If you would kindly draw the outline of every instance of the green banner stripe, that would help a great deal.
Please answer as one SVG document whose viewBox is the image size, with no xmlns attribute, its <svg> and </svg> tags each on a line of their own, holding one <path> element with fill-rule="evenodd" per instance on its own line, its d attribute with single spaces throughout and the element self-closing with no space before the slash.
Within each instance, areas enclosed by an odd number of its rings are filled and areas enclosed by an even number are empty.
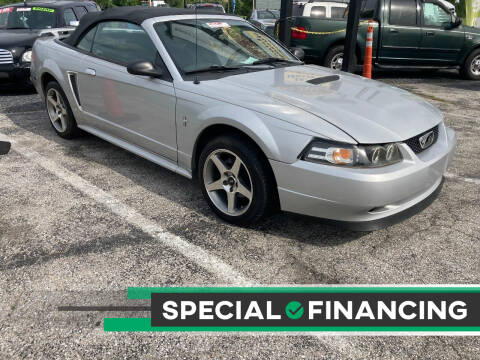
<svg viewBox="0 0 480 360">
<path fill-rule="evenodd" d="M 480 287 L 128 287 L 128 299 L 151 299 L 151 293 L 480 293 Z"/>
<path fill-rule="evenodd" d="M 195 327 L 151 327 L 151 318 L 104 318 L 104 331 L 110 332 L 141 331 L 167 331 L 182 332 L 201 331 L 224 332 L 248 331 L 253 332 L 294 332 L 299 331 L 306 332 L 310 331 L 335 332 L 337 331 L 342 332 L 407 332 L 480 332 L 480 327 L 454 327 L 450 326 L 440 327 L 437 326 L 433 327 L 404 327 L 372 326 L 360 327 L 350 326 L 346 327 L 332 326 L 300 327 L 260 327 L 248 326 L 242 327 L 238 326 L 234 327 L 203 326 Z"/>
</svg>

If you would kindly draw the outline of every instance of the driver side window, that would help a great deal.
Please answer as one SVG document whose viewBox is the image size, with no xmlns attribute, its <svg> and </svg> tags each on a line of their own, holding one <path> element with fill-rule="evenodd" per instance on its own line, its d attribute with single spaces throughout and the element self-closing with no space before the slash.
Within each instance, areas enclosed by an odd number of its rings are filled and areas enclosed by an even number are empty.
<svg viewBox="0 0 480 360">
<path fill-rule="evenodd" d="M 426 26 L 443 27 L 451 22 L 451 14 L 447 13 L 444 9 L 437 4 L 431 3 L 422 3 L 423 11 L 424 25 Z"/>
</svg>

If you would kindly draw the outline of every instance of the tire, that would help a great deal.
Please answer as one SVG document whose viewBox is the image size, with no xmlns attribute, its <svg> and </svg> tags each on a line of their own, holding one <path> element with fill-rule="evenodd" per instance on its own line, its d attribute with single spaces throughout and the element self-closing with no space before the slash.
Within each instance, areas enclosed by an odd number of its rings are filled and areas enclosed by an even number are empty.
<svg viewBox="0 0 480 360">
<path fill-rule="evenodd" d="M 338 45 L 333 47 L 328 51 L 326 56 L 325 57 L 323 65 L 326 67 L 337 70 L 341 70 L 341 69 L 343 62 L 344 45 Z M 353 63 L 355 67 L 357 63 L 357 59 L 355 54 L 353 54 Z M 334 60 L 339 57 L 341 57 L 342 61 L 340 62 Z M 336 67 L 332 64 L 335 63 L 338 65 Z"/>
<path fill-rule="evenodd" d="M 480 49 L 476 49 L 467 57 L 461 71 L 462 75 L 465 79 L 474 80 L 480 80 Z"/>
<path fill-rule="evenodd" d="M 45 102 L 49 119 L 52 126 L 56 133 L 61 137 L 67 139 L 71 139 L 76 137 L 80 134 L 80 130 L 79 130 L 71 108 L 67 98 L 64 92 L 58 83 L 54 81 L 48 83 L 45 89 Z"/>
<path fill-rule="evenodd" d="M 203 148 L 199 158 L 198 175 L 204 197 L 211 208 L 218 216 L 228 222 L 238 225 L 245 225 L 257 222 L 274 210 L 277 206 L 276 183 L 265 157 L 252 143 L 230 135 L 221 135 L 211 141 Z"/>
</svg>

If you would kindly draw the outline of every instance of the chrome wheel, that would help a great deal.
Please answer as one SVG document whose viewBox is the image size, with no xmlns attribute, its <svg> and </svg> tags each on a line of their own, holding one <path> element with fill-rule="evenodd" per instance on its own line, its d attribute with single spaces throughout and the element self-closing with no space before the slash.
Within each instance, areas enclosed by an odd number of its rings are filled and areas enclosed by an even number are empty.
<svg viewBox="0 0 480 360">
<path fill-rule="evenodd" d="M 471 68 L 471 72 L 476 76 L 480 76 L 480 55 L 477 55 L 472 61 L 470 66 Z"/>
<path fill-rule="evenodd" d="M 338 53 L 332 57 L 330 65 L 330 68 L 336 70 L 341 70 L 343 62 L 343 53 Z"/>
<path fill-rule="evenodd" d="M 241 159 L 234 152 L 224 149 L 219 149 L 212 152 L 207 158 L 204 164 L 203 171 L 203 182 L 208 195 L 213 204 L 222 212 L 230 216 L 239 216 L 245 213 L 250 207 L 253 197 L 253 185 L 249 171 Z"/>
<path fill-rule="evenodd" d="M 48 91 L 46 96 L 47 110 L 50 120 L 52 124 L 58 132 L 65 132 L 67 127 L 68 114 L 66 106 L 63 98 L 59 91 L 51 87 Z"/>
</svg>

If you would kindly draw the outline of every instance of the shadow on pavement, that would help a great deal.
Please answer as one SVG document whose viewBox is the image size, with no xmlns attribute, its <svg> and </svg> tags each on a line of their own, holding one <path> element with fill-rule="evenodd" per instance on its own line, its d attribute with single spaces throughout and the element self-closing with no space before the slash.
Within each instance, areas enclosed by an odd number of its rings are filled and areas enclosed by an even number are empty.
<svg viewBox="0 0 480 360">
<path fill-rule="evenodd" d="M 10 96 L 31 95 L 36 94 L 36 89 L 32 86 L 19 85 L 10 83 L 0 83 L 0 96 Z"/>
</svg>

